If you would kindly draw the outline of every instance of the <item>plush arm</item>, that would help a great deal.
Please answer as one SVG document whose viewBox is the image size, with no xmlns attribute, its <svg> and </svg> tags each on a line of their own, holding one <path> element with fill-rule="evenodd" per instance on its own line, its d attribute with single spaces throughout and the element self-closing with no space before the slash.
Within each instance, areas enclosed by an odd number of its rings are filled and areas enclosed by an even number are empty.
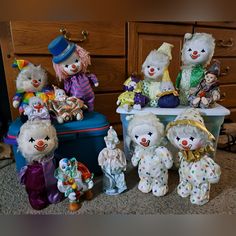
<svg viewBox="0 0 236 236">
<path fill-rule="evenodd" d="M 206 168 L 207 172 L 207 176 L 209 183 L 212 183 L 213 184 L 218 182 L 220 178 L 221 172 L 220 166 L 213 161 L 210 157 L 205 156 L 205 159 L 207 163 Z"/>
<path fill-rule="evenodd" d="M 137 166 L 141 158 L 141 154 L 138 148 L 139 147 L 136 147 L 133 155 L 131 159 L 131 161 L 133 165 L 133 166 Z"/>
<path fill-rule="evenodd" d="M 88 75 L 89 80 L 91 80 L 95 87 L 98 87 L 99 83 L 98 84 L 98 80 L 96 76 L 97 75 L 91 74 Z"/>
<path fill-rule="evenodd" d="M 21 102 L 23 98 L 24 93 L 16 92 L 15 96 L 13 98 L 13 106 L 14 108 L 18 108 L 20 103 L 21 103 Z"/>
<path fill-rule="evenodd" d="M 171 168 L 173 164 L 173 160 L 172 155 L 167 148 L 166 148 L 162 146 L 163 147 L 158 147 L 155 152 L 155 153 L 163 162 L 166 168 L 169 169 Z"/>
</svg>

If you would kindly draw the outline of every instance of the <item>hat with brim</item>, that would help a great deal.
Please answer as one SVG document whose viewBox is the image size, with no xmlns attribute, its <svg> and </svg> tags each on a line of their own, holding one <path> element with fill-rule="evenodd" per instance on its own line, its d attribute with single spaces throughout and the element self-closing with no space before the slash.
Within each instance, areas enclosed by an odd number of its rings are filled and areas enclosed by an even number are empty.
<svg viewBox="0 0 236 236">
<path fill-rule="evenodd" d="M 71 56 L 71 55 L 75 50 L 76 46 L 77 45 L 73 43 L 68 41 L 61 35 L 62 36 L 59 36 L 52 41 L 51 42 L 48 46 L 48 49 L 53 56 L 53 59 L 52 59 L 54 63 L 58 64 L 62 62 Z"/>
</svg>

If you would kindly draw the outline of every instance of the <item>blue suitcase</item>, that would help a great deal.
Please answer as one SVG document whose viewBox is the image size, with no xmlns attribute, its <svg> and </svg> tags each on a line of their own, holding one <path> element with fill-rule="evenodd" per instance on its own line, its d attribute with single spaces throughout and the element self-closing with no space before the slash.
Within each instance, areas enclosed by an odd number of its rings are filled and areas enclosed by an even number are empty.
<svg viewBox="0 0 236 236">
<path fill-rule="evenodd" d="M 104 137 L 107 133 L 109 126 L 109 124 L 105 116 L 97 112 L 84 112 L 84 119 L 80 121 L 74 121 L 62 124 L 54 123 L 55 129 L 56 127 L 59 143 L 58 149 L 54 152 L 57 154 L 55 158 L 69 158 L 76 157 L 78 161 L 82 162 L 88 167 L 90 171 L 97 175 L 101 174 L 101 170 L 98 164 L 98 160 L 97 160 L 99 152 L 105 147 Z M 17 151 L 18 146 L 17 143 L 16 138 L 19 132 L 22 123 L 19 118 L 10 125 L 7 136 L 4 141 L 7 143 L 12 145 L 15 159 L 17 172 L 19 172 L 21 168 L 27 164 L 25 160 L 19 151 Z M 60 160 L 56 160 L 57 162 Z"/>
</svg>

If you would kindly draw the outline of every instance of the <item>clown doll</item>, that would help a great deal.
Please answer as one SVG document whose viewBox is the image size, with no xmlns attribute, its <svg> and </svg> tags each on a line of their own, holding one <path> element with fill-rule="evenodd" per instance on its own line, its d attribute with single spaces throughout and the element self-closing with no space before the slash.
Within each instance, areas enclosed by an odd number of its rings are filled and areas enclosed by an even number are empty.
<svg viewBox="0 0 236 236">
<path fill-rule="evenodd" d="M 84 49 L 77 45 L 72 42 L 67 41 L 63 36 L 59 36 L 53 40 L 48 46 L 49 51 L 53 56 L 53 65 L 56 75 L 60 81 L 63 80 L 64 84 L 64 89 L 69 96 L 73 96 L 83 100 L 85 104 L 88 108 L 88 111 L 94 111 L 94 102 L 95 96 L 91 86 L 91 82 L 96 88 L 98 85 L 98 81 L 95 75 L 87 73 L 87 68 L 90 64 L 90 57 L 88 52 Z"/>
</svg>

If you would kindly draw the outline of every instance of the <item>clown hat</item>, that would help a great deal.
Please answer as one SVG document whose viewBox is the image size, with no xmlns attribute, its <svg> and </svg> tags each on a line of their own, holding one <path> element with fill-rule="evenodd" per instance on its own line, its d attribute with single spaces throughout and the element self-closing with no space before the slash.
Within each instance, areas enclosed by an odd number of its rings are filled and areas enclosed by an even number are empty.
<svg viewBox="0 0 236 236">
<path fill-rule="evenodd" d="M 213 74 L 218 77 L 220 74 L 220 61 L 215 59 L 213 62 L 213 63 L 207 71 L 206 74 L 210 73 Z"/>
<path fill-rule="evenodd" d="M 77 45 L 73 43 L 68 41 L 63 37 L 65 36 L 60 35 L 52 41 L 50 43 L 48 46 L 48 49 L 53 56 L 53 59 L 52 59 L 54 63 L 58 64 L 62 62 L 68 58 L 75 50 L 76 46 Z"/>
<path fill-rule="evenodd" d="M 119 144 L 119 140 L 116 132 L 113 128 L 111 125 L 108 131 L 107 136 L 104 137 L 104 140 L 110 142 L 117 144 Z"/>
<path fill-rule="evenodd" d="M 207 129 L 204 123 L 204 121 L 198 110 L 194 108 L 188 108 L 176 117 L 174 121 L 170 122 L 167 126 L 166 130 L 168 133 L 168 130 L 172 127 L 179 125 L 188 125 L 196 127 L 205 132 L 210 140 L 215 140 L 215 138 Z"/>
<path fill-rule="evenodd" d="M 169 43 L 164 42 L 157 50 L 157 52 L 159 52 L 168 56 L 169 58 L 170 61 L 172 58 L 171 51 L 174 46 L 175 45 L 173 45 Z"/>
<path fill-rule="evenodd" d="M 30 62 L 26 60 L 21 59 L 19 60 L 15 59 L 12 65 L 13 68 L 18 68 L 20 71 L 30 64 Z"/>
<path fill-rule="evenodd" d="M 164 74 L 163 72 L 162 82 L 167 82 L 171 81 L 168 69 L 165 69 Z"/>
</svg>

